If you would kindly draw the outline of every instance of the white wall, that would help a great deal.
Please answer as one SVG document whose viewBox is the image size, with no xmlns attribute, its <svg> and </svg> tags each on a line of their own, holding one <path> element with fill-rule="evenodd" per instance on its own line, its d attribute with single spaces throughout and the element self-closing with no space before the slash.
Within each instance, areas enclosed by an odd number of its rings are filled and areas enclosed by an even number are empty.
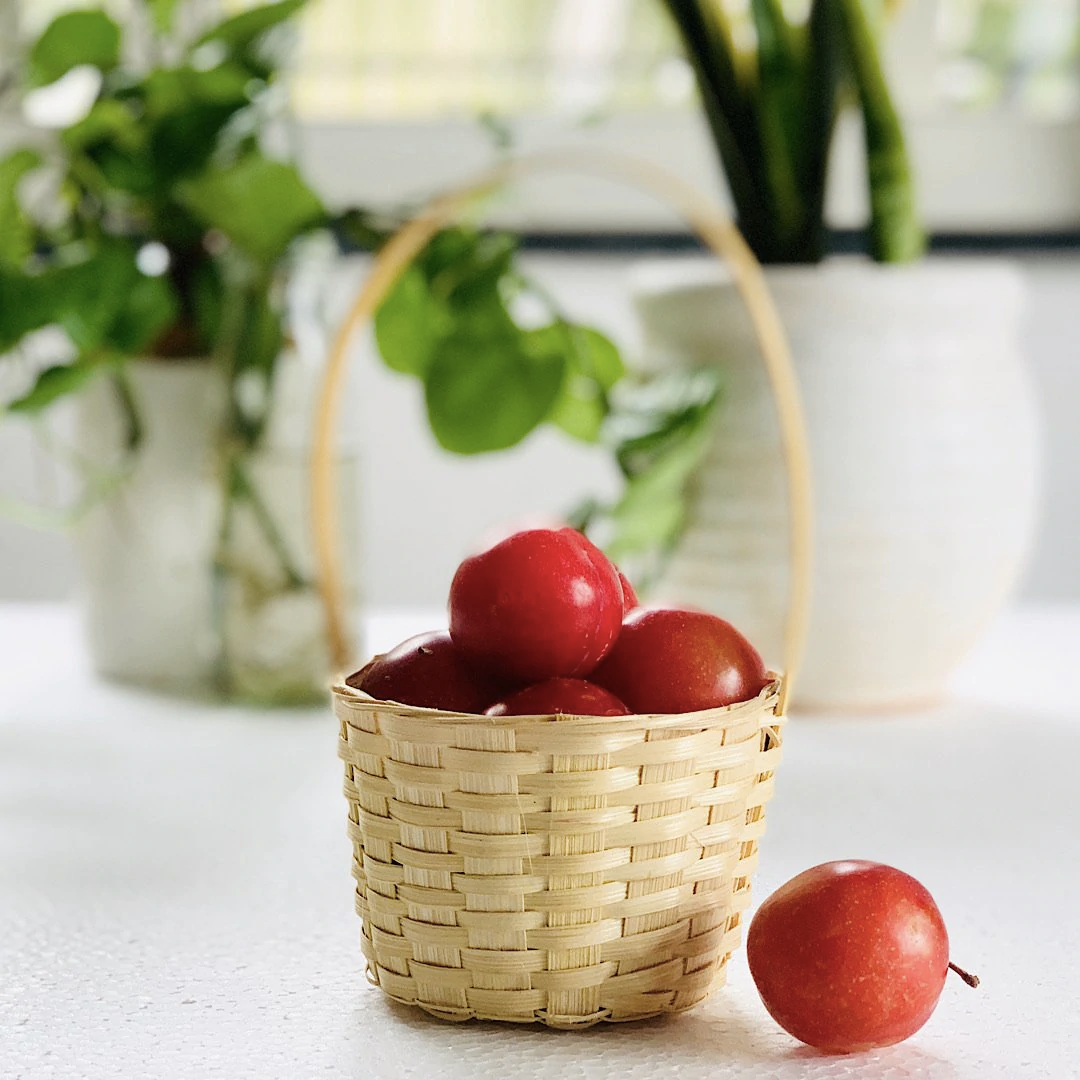
<svg viewBox="0 0 1080 1080">
<path fill-rule="evenodd" d="M 554 433 L 540 433 L 512 453 L 470 459 L 452 458 L 438 450 L 426 428 L 421 396 L 411 380 L 384 371 L 364 345 L 342 420 L 360 430 L 365 526 L 362 543 L 367 595 L 372 604 L 442 605 L 454 565 L 484 531 L 510 519 L 565 510 L 587 494 L 610 490 L 614 476 L 604 454 L 576 445 Z M 1080 562 L 1075 555 L 1075 541 L 1080 532 L 1080 425 L 1074 420 L 1080 396 L 1080 257 L 1047 256 L 1023 259 L 1030 288 L 1027 345 L 1046 420 L 1046 511 L 1025 594 L 1032 598 L 1080 598 Z M 636 332 L 626 287 L 629 257 L 532 255 L 528 261 L 570 312 L 610 330 L 623 342 L 634 342 Z M 66 539 L 0 520 L 0 598 L 56 598 L 71 595 L 76 580 Z M 47 459 L 35 449 L 23 422 L 0 419 L 0 493 L 31 497 L 49 475 Z M 344 275 L 338 286 L 347 293 L 352 281 Z"/>
</svg>

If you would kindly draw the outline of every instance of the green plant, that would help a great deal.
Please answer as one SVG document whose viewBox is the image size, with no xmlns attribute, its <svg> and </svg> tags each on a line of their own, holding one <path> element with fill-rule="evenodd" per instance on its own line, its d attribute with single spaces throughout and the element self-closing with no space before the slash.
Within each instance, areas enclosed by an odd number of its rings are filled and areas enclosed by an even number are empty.
<svg viewBox="0 0 1080 1080">
<path fill-rule="evenodd" d="M 276 118 L 278 35 L 305 0 L 283 0 L 244 12 L 184 40 L 173 29 L 174 4 L 143 0 L 141 21 L 123 28 L 97 7 L 59 15 L 28 48 L 21 76 L 26 91 L 53 83 L 81 64 L 100 71 L 100 86 L 85 115 L 43 147 L 19 148 L 0 162 L 0 354 L 11 351 L 36 329 L 56 325 L 66 331 L 71 354 L 44 367 L 26 392 L 6 404 L 9 412 L 36 415 L 93 379 L 112 378 L 129 416 L 129 443 L 136 448 L 142 429 L 124 376 L 132 357 L 214 357 L 231 390 L 223 473 L 234 501 L 258 497 L 244 472 L 243 453 L 259 443 L 271 407 L 274 370 L 287 333 L 282 298 L 289 246 L 306 232 L 329 226 L 354 247 L 375 251 L 389 234 L 359 210 L 332 217 L 292 163 L 267 156 L 260 138 Z M 546 420 L 583 439 L 595 439 L 607 409 L 607 393 L 624 372 L 618 352 L 602 334 L 567 320 L 517 266 L 515 239 L 461 227 L 440 233 L 382 307 L 376 325 L 379 347 L 389 367 L 422 379 L 432 431 L 446 450 L 473 454 L 512 446 Z M 47 216 L 35 214 L 31 173 L 51 175 Z M 513 312 L 527 296 L 539 305 L 543 317 L 525 329 Z M 133 37 L 154 60 L 138 70 L 121 59 L 133 51 Z"/>
<path fill-rule="evenodd" d="M 121 26 L 99 7 L 59 15 L 26 50 L 21 76 L 26 91 L 53 84 L 77 66 L 88 65 L 100 72 L 100 86 L 86 113 L 40 147 L 16 149 L 0 165 L 0 333 L 0 352 L 7 352 L 34 330 L 57 324 L 68 334 L 72 356 L 44 369 L 27 393 L 8 404 L 9 411 L 37 414 L 58 398 L 101 376 L 122 382 L 125 359 L 140 355 L 181 358 L 215 355 L 232 386 L 230 430 L 239 445 L 254 445 L 266 421 L 266 406 L 251 407 L 257 395 L 234 392 L 247 379 L 270 385 L 284 338 L 280 293 L 282 261 L 289 244 L 304 231 L 326 223 L 326 210 L 292 164 L 266 155 L 259 139 L 275 115 L 276 33 L 305 0 L 284 0 L 229 18 L 184 41 L 171 30 L 175 4 L 145 0 L 141 20 Z M 32 173 L 43 174 L 47 185 L 41 213 L 26 192 Z M 123 57 L 137 50 L 156 59 L 141 68 L 125 63 Z M 131 439 L 136 442 L 140 426 L 131 422 Z"/>
<path fill-rule="evenodd" d="M 228 549 L 238 511 L 249 513 L 278 557 L 283 588 L 309 587 L 281 539 L 250 472 L 248 454 L 260 444 L 273 404 L 276 366 L 289 332 L 283 294 L 295 240 L 327 227 L 354 250 L 377 251 L 394 227 L 359 209 L 331 215 L 292 161 L 265 151 L 266 133 L 281 128 L 279 70 L 287 30 L 306 0 L 277 0 L 186 35 L 177 28 L 184 5 L 171 0 L 141 0 L 123 27 L 100 6 L 61 14 L 26 48 L 14 80 L 23 94 L 55 83 L 78 66 L 97 70 L 99 84 L 83 117 L 0 160 L 0 357 L 16 353 L 43 327 L 61 327 L 68 349 L 43 365 L 29 387 L 5 404 L 6 412 L 35 417 L 96 379 L 111 381 L 126 416 L 125 438 L 134 460 L 144 430 L 129 382 L 130 364 L 147 355 L 181 362 L 211 356 L 228 388 L 229 411 L 219 444 L 223 507 L 218 575 L 236 574 Z M 422 383 L 432 434 L 451 453 L 474 454 L 510 448 L 547 423 L 584 442 L 610 444 L 629 485 L 618 505 L 583 507 L 578 523 L 601 527 L 623 557 L 667 543 L 678 524 L 681 486 L 701 440 L 702 401 L 686 411 L 685 387 L 636 387 L 626 377 L 618 348 L 600 332 L 570 319 L 520 266 L 515 237 L 461 226 L 441 232 L 401 279 L 378 313 L 374 330 L 386 365 Z M 93 477 L 65 522 L 114 489 L 119 477 Z"/>
<path fill-rule="evenodd" d="M 889 0 L 811 0 L 809 6 L 784 4 L 783 0 L 750 0 L 743 25 L 722 0 L 664 0 L 679 30 L 687 56 L 695 72 L 705 113 L 728 181 L 742 231 L 761 262 L 796 263 L 819 261 L 825 250 L 824 201 L 830 148 L 838 112 L 849 97 L 857 98 L 864 125 L 871 210 L 869 227 L 871 254 L 880 261 L 903 261 L 917 257 L 924 247 L 902 127 L 887 84 L 878 44 Z M 797 6 L 802 12 L 800 19 L 788 14 Z"/>
<path fill-rule="evenodd" d="M 570 320 L 539 283 L 521 270 L 514 236 L 462 227 L 441 232 L 399 280 L 376 315 L 376 342 L 387 365 L 422 382 L 431 430 L 444 449 L 467 455 L 515 446 L 540 424 L 550 422 L 578 441 L 601 445 L 611 453 L 622 479 L 622 491 L 612 502 L 591 499 L 570 512 L 570 522 L 595 537 L 612 557 L 626 564 L 633 579 L 647 586 L 682 531 L 686 486 L 709 443 L 720 386 L 716 371 L 676 372 L 643 379 L 626 373 L 618 348 L 603 333 Z M 377 247 L 382 241 L 361 218 L 356 242 Z"/>
</svg>

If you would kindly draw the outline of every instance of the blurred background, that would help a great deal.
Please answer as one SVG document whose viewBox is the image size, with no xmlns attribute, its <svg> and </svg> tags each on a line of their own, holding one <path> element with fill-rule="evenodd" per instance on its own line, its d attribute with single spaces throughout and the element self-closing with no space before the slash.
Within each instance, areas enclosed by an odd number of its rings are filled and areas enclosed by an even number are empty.
<svg viewBox="0 0 1080 1080">
<path fill-rule="evenodd" d="M 1077 0 L 909 0 L 903 5 L 864 5 L 879 36 L 881 72 L 859 63 L 835 122 L 824 212 L 827 257 L 806 287 L 780 269 L 773 279 L 799 362 L 828 374 L 806 389 L 817 465 L 838 468 L 824 480 L 822 518 L 845 499 L 888 506 L 889 527 L 846 516 L 831 534 L 827 519 L 818 543 L 873 579 L 859 602 L 892 611 L 897 591 L 934 592 L 925 602 L 947 622 L 960 608 L 982 622 L 1009 594 L 1032 602 L 1080 599 L 1074 539 L 1080 526 L 1080 3 Z M 300 488 L 314 389 L 335 331 L 388 228 L 433 194 L 508 155 L 565 145 L 637 154 L 670 170 L 731 208 L 731 157 L 720 160 L 696 80 L 710 56 L 686 54 L 688 15 L 679 34 L 676 5 L 655 0 L 316 0 L 275 6 L 270 42 L 249 29 L 205 38 L 206 28 L 261 5 L 198 0 L 103 5 L 124 38 L 115 57 L 101 27 L 68 25 L 66 40 L 41 47 L 53 19 L 75 6 L 58 0 L 4 0 L 0 7 L 0 150 L 37 146 L 48 164 L 51 140 L 111 93 L 120 110 L 137 98 L 150 117 L 154 98 L 126 89 L 152 69 L 222 75 L 245 63 L 261 112 L 237 138 L 257 138 L 269 159 L 288 159 L 334 219 L 331 239 L 290 248 L 280 351 L 297 361 L 274 374 L 275 399 L 289 401 L 303 420 L 280 420 Z M 346 558 L 369 607 L 441 608 L 454 565 L 493 525 L 617 501 L 628 473 L 611 434 L 589 419 L 543 423 L 510 448 L 465 443 L 428 411 L 436 393 L 393 343 L 426 322 L 424 305 L 389 313 L 377 344 L 368 328 L 352 347 L 348 390 L 340 404 L 342 474 L 360 493 L 345 496 Z M 753 349 L 744 329 L 693 334 L 687 326 L 737 322 L 695 239 L 664 205 L 606 181 L 549 175 L 525 182 L 484 206 L 483 222 L 507 231 L 516 247 L 516 270 L 558 322 L 602 332 L 619 350 L 618 368 L 644 374 L 689 355 L 695 368 L 717 354 Z M 121 574 L 100 547 L 118 545 L 115 534 L 82 542 L 82 572 L 69 533 L 82 528 L 69 508 L 93 519 L 100 509 L 72 476 L 69 439 L 89 456 L 103 424 L 100 402 L 88 420 L 66 399 L 0 415 L 0 600 L 62 600 L 117 591 Z M 742 513 L 783 544 L 782 520 L 721 478 L 712 497 L 702 476 L 738 458 L 753 497 L 772 490 L 774 436 L 739 427 L 755 406 L 740 404 L 738 370 L 720 374 L 717 424 L 736 440 L 727 450 L 701 450 L 691 462 L 689 526 L 666 584 L 673 591 L 737 611 L 742 601 L 709 569 L 744 547 L 746 537 L 722 530 Z M 883 287 L 848 272 L 868 265 L 867 131 L 873 141 L 888 127 L 889 110 L 872 107 L 874 74 L 886 76 L 904 134 L 929 254 L 914 265 L 923 276 L 880 318 L 868 314 Z M 767 86 L 778 70 L 761 62 L 769 39 L 759 4 L 698 4 L 703 35 L 720 18 L 726 53 L 743 88 Z M 19 402 L 34 374 L 55 363 L 47 325 L 17 339 L 20 356 L 2 371 L 7 402 Z M 144 195 L 94 148 L 127 137 L 106 126 L 78 141 L 124 199 L 93 193 L 108 233 L 117 214 Z M 849 424 L 901 431 L 898 445 L 881 452 L 894 473 L 860 477 L 863 453 L 827 433 Z M 789 46 L 764 58 L 796 63 L 812 10 L 809 0 L 767 6 L 794 26 Z M 740 572 L 743 591 L 771 595 L 783 586 L 782 561 Z M 184 522 L 149 504 L 135 514 L 184 546 Z M 953 561 L 896 568 L 897 546 L 950 552 Z M 967 624 L 933 645 L 952 656 L 976 635 Z M 219 90 L 176 81 L 204 112 Z M 276 50 L 273 73 L 243 53 L 250 43 Z M 865 626 L 823 627 L 841 648 Z M 583 366 L 604 398 L 615 380 Z M 306 528 L 306 504 L 292 497 L 299 538 Z M 899 521 L 897 508 L 919 505 L 925 519 Z M 223 189 L 209 189 L 202 206 L 225 206 Z M 212 220 L 207 236 L 244 242 Z M 161 587 L 153 566 L 136 591 Z M 268 625 L 286 625 L 298 616 L 279 609 Z M 686 386 L 670 390 L 686 418 Z M 856 556 L 845 544 L 857 533 L 867 542 Z M 189 187 L 181 202 L 190 209 L 199 202 Z M 875 638 L 875 650 L 907 647 Z M 165 392 L 179 409 L 185 390 Z M 951 535 L 941 521 L 964 519 Z"/>
</svg>

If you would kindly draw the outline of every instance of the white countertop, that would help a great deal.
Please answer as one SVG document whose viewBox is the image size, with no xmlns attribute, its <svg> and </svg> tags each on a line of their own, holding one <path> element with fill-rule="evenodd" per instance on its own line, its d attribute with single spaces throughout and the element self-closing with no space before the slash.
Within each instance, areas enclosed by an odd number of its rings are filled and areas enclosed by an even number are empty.
<svg viewBox="0 0 1080 1080">
<path fill-rule="evenodd" d="M 3 1080 L 152 1080 L 358 1078 L 710 1078 L 1054 1078 L 1080 1077 L 1080 918 L 1080 703 L 1067 674 L 1080 654 L 1080 609 L 1026 609 L 1003 620 L 958 674 L 954 699 L 931 712 L 907 716 L 792 717 L 762 852 L 756 900 L 803 868 L 832 858 L 861 857 L 892 863 L 924 881 L 945 913 L 956 961 L 983 976 L 977 992 L 951 978 L 929 1025 L 904 1045 L 867 1055 L 831 1059 L 802 1048 L 774 1026 L 755 995 L 741 950 L 731 964 L 728 988 L 682 1017 L 572 1032 L 477 1023 L 452 1026 L 390 1002 L 363 981 L 334 721 L 327 710 L 267 713 L 164 699 L 92 679 L 71 612 L 63 607 L 0 606 L 0 1073 Z M 371 645 L 383 648 L 430 620 L 403 612 L 372 621 Z"/>
</svg>

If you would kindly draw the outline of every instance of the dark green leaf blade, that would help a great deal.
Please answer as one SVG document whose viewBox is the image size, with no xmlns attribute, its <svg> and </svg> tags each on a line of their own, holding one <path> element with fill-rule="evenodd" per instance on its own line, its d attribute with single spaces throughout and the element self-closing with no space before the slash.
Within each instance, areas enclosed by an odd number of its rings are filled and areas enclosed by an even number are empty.
<svg viewBox="0 0 1080 1080">
<path fill-rule="evenodd" d="M 25 335 L 56 321 L 56 292 L 52 285 L 52 275 L 27 275 L 20 269 L 12 271 L 0 266 L 0 354 L 6 352 L 20 341 Z"/>
<path fill-rule="evenodd" d="M 139 273 L 127 291 L 124 303 L 107 332 L 107 341 L 119 351 L 129 354 L 136 354 L 150 347 L 175 320 L 179 312 L 179 303 L 175 290 L 166 276 L 149 277 Z"/>
<path fill-rule="evenodd" d="M 7 405 L 8 412 L 36 415 L 60 398 L 74 393 L 100 374 L 109 369 L 108 365 L 92 361 L 86 358 L 80 358 L 70 364 L 51 366 L 41 371 L 32 387 L 25 395 Z"/>
<path fill-rule="evenodd" d="M 156 27 L 162 33 L 168 33 L 172 26 L 173 16 L 178 0 L 144 0 L 151 12 Z"/>
<path fill-rule="evenodd" d="M 626 373 L 619 349 L 612 340 L 599 331 L 587 326 L 574 325 L 569 328 L 577 359 L 576 366 L 579 371 L 595 380 L 597 384 L 605 390 L 610 391 Z"/>
<path fill-rule="evenodd" d="M 22 211 L 18 197 L 18 186 L 24 177 L 41 163 L 41 157 L 37 152 L 29 149 L 21 149 L 14 152 L 0 162 L 0 263 L 13 267 L 21 266 L 33 246 L 32 231 Z"/>
<path fill-rule="evenodd" d="M 562 386 L 565 370 L 565 357 L 560 352 L 551 351 L 525 334 L 500 340 L 477 338 L 466 332 L 455 334 L 442 344 L 432 360 L 425 386 L 425 396 L 431 429 L 444 449 L 461 454 L 474 454 L 511 448 L 527 436 L 548 414 Z"/>
<path fill-rule="evenodd" d="M 445 305 L 432 295 L 422 270 L 414 264 L 403 273 L 376 313 L 374 324 L 376 342 L 382 359 L 392 370 L 422 377 L 426 374 L 439 341 L 451 328 L 450 317 Z"/>
<path fill-rule="evenodd" d="M 91 65 L 103 71 L 111 70 L 119 61 L 120 41 L 120 28 L 104 11 L 97 9 L 69 11 L 56 17 L 34 44 L 28 58 L 28 79 L 31 86 L 43 86 L 53 83 L 76 66 Z"/>
<path fill-rule="evenodd" d="M 262 5 L 229 17 L 204 33 L 196 42 L 196 46 L 218 41 L 235 51 L 243 51 L 252 45 L 266 32 L 286 21 L 306 4 L 306 0 L 278 0 L 278 2 Z"/>
<path fill-rule="evenodd" d="M 606 403 L 594 383 L 574 372 L 569 372 L 547 419 L 573 438 L 586 443 L 595 443 L 599 441 L 607 411 Z"/>
<path fill-rule="evenodd" d="M 925 249 L 925 238 L 917 206 L 914 181 L 902 125 L 890 92 L 879 45 L 884 12 L 881 0 L 871 3 L 866 0 L 836 0 L 848 58 L 858 91 L 865 132 L 871 213 L 870 232 L 872 256 L 880 262 L 903 262 L 918 258 Z"/>
<path fill-rule="evenodd" d="M 565 351 L 567 359 L 567 374 L 548 420 L 579 441 L 593 444 L 599 441 L 609 409 L 608 394 L 624 373 L 623 363 L 617 348 L 611 340 L 593 328 L 560 322 L 546 329 L 553 334 L 552 343 Z"/>
<path fill-rule="evenodd" d="M 61 140 L 68 149 L 77 152 L 105 141 L 112 141 L 128 148 L 141 145 L 146 141 L 140 120 L 135 112 L 124 103 L 113 99 L 105 99 L 96 102 L 82 119 L 66 128 L 60 134 Z"/>
<path fill-rule="evenodd" d="M 816 223 L 807 221 L 805 162 L 811 137 L 810 120 L 815 103 L 811 99 L 811 69 L 804 49 L 805 41 L 787 21 L 779 0 L 751 0 L 751 10 L 757 35 L 757 58 L 759 74 L 756 102 L 758 121 L 764 153 L 764 170 L 770 184 L 774 226 L 781 250 L 796 252 L 807 246 L 806 234 Z M 820 250 L 807 253 L 809 257 L 820 257 Z M 811 238 L 821 243 L 821 236 Z"/>
<path fill-rule="evenodd" d="M 72 341 L 82 353 L 91 353 L 106 342 L 109 330 L 127 302 L 129 290 L 140 275 L 135 263 L 135 252 L 128 243 L 116 239 L 105 242 L 89 259 L 57 270 L 51 278 L 51 286 L 56 292 L 56 320 L 67 332 Z"/>
<path fill-rule="evenodd" d="M 293 166 L 267 158 L 253 151 L 227 168 L 207 172 L 183 181 L 177 187 L 178 200 L 209 227 L 218 229 L 242 250 L 264 265 L 272 264 L 295 237 L 305 230 L 326 221 L 326 212 L 320 200 Z"/>
</svg>

